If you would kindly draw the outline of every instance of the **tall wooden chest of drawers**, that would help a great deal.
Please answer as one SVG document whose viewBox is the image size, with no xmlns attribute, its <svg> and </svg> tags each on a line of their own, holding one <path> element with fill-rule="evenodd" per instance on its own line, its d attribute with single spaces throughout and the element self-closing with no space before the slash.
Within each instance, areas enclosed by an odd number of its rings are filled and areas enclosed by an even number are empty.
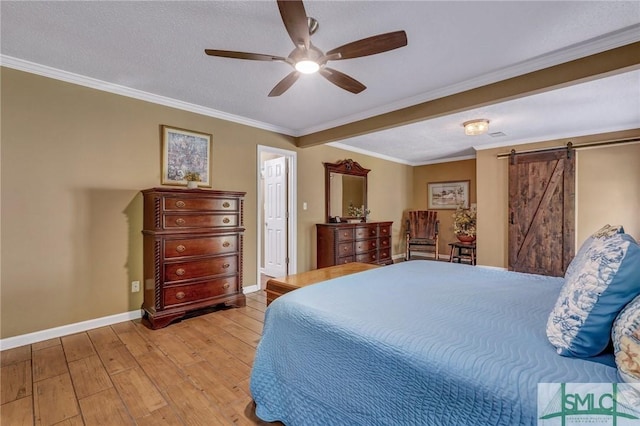
<svg viewBox="0 0 640 426">
<path fill-rule="evenodd" d="M 342 223 L 316 224 L 317 232 L 317 267 L 320 268 L 353 262 L 380 264 L 384 265 L 393 263 L 391 256 L 392 244 L 391 234 L 392 222 L 369 222 L 365 223 Z"/>
<path fill-rule="evenodd" d="M 245 306 L 242 284 L 243 250 L 243 205 L 245 193 L 213 190 L 154 188 L 142 191 L 144 200 L 143 230 L 144 260 L 144 282 L 143 323 L 153 329 L 161 328 L 192 311 L 224 303 L 230 306 Z"/>
</svg>

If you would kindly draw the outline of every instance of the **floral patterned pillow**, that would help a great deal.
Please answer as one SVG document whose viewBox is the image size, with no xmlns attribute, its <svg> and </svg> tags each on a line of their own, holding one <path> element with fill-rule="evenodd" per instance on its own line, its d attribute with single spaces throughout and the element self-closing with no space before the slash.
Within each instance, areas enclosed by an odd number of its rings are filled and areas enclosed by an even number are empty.
<svg viewBox="0 0 640 426">
<path fill-rule="evenodd" d="M 611 225 L 607 224 L 592 235 L 593 238 L 606 238 L 614 236 L 617 234 L 624 233 L 624 228 L 620 225 Z"/>
<path fill-rule="evenodd" d="M 565 273 L 565 279 L 568 274 L 572 274 L 577 266 L 577 264 L 582 256 L 584 256 L 584 252 L 590 247 L 590 245 L 594 239 L 608 238 L 614 236 L 618 234 L 624 233 L 624 229 L 622 225 L 613 225 L 607 224 L 595 232 L 584 241 L 573 260 L 570 263 Z"/>
<path fill-rule="evenodd" d="M 609 343 L 612 326 L 615 319 L 624 306 L 640 293 L 640 247 L 629 234 L 615 234 L 606 238 L 594 238 L 572 263 L 573 267 L 565 274 L 565 281 L 555 306 L 547 320 L 547 335 L 552 345 L 556 347 L 558 353 L 564 356 L 589 357 L 597 355 L 603 351 Z"/>
<path fill-rule="evenodd" d="M 640 295 L 633 300 L 619 314 L 614 323 L 612 331 L 612 336 L 615 358 L 616 363 L 620 377 L 624 381 L 630 383 L 635 383 L 640 382 Z"/>
</svg>

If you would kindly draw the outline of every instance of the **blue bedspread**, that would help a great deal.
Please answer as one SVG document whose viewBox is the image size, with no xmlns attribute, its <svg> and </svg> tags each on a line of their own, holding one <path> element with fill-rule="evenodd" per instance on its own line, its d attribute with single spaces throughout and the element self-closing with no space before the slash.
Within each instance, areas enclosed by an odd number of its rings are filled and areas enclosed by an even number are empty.
<svg viewBox="0 0 640 426">
<path fill-rule="evenodd" d="M 415 260 L 335 279 L 300 289 L 278 298 L 267 310 L 263 335 L 256 354 L 250 385 L 259 418 L 268 421 L 280 420 L 289 425 L 532 425 L 537 423 L 537 384 L 561 382 L 616 382 L 617 376 L 612 354 L 584 360 L 558 356 L 546 338 L 545 329 L 547 318 L 560 291 L 563 279 L 447 263 Z"/>
</svg>

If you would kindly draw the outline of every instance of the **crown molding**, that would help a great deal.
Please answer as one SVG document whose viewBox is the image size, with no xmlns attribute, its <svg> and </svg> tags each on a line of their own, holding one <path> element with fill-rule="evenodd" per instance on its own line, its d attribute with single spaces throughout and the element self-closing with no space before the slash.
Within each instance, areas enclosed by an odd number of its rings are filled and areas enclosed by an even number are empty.
<svg viewBox="0 0 640 426">
<path fill-rule="evenodd" d="M 318 125 L 295 131 L 297 137 L 329 129 L 415 105 L 469 90 L 567 62 L 640 41 L 640 23 L 619 31 L 562 49 L 527 60 L 499 70 L 458 83 L 423 93 L 375 108 Z"/>
<path fill-rule="evenodd" d="M 545 135 L 544 139 L 536 138 L 517 139 L 513 140 L 490 144 L 473 146 L 476 151 L 481 151 L 499 148 L 511 147 L 521 145 L 540 143 L 555 141 L 566 143 L 572 140 L 584 138 L 591 138 L 595 135 L 601 139 L 618 138 L 617 134 L 623 134 L 627 132 L 633 131 L 633 129 L 612 127 L 610 128 L 600 129 L 596 130 L 590 129 L 583 130 L 578 133 L 554 133 L 549 135 Z"/>
<path fill-rule="evenodd" d="M 355 147 L 338 142 L 331 142 L 326 144 L 326 145 L 341 149 L 348 151 L 357 153 L 397 163 L 408 165 L 412 165 L 411 163 L 405 160 L 373 152 L 363 149 Z"/>
<path fill-rule="evenodd" d="M 475 153 L 474 155 L 470 155 L 454 157 L 448 157 L 437 159 L 420 162 L 415 162 L 410 165 L 414 166 L 419 166 L 437 164 L 451 162 L 469 160 L 477 159 Z"/>
<path fill-rule="evenodd" d="M 10 68 L 94 89 L 153 103 L 203 115 L 261 129 L 291 136 L 297 136 L 293 130 L 240 116 L 227 113 L 210 108 L 147 92 L 89 77 L 5 55 L 0 55 L 0 66 Z"/>
<path fill-rule="evenodd" d="M 297 138 L 312 133 L 329 129 L 415 105 L 427 101 L 437 99 L 541 69 L 640 41 L 640 23 L 616 32 L 543 55 L 463 82 L 420 94 L 336 120 L 303 129 L 294 129 L 282 127 L 167 97 L 162 96 L 85 76 L 5 55 L 0 54 L 0 66 L 10 68 L 115 94 L 195 113 Z M 331 142 L 330 146 L 406 165 L 415 166 L 475 158 L 475 156 L 455 157 L 425 162 L 412 162 L 350 146 L 339 142 Z M 489 149 L 502 146 L 528 143 L 532 141 L 513 141 L 502 144 L 488 145 L 473 147 L 477 150 Z"/>
<path fill-rule="evenodd" d="M 395 157 L 377 153 L 338 142 L 328 142 L 326 145 L 352 152 L 353 152 L 401 164 L 411 166 L 418 166 L 443 163 L 450 162 L 467 160 L 476 158 L 476 155 L 470 155 L 454 157 L 447 157 L 433 160 L 413 162 Z"/>
</svg>

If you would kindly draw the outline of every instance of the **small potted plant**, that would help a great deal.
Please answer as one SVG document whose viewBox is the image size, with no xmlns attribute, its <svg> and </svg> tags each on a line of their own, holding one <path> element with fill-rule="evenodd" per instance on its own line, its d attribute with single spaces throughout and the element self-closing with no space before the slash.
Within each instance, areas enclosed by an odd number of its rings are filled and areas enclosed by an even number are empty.
<svg viewBox="0 0 640 426">
<path fill-rule="evenodd" d="M 184 178 L 187 182 L 187 188 L 192 189 L 194 189 L 198 187 L 198 182 L 200 182 L 201 181 L 200 174 L 196 172 L 192 172 L 190 171 L 185 173 Z"/>
<path fill-rule="evenodd" d="M 367 221 L 367 219 L 370 213 L 370 210 L 366 209 L 364 209 L 364 206 L 360 207 L 356 207 L 351 204 L 350 204 L 348 208 L 348 213 L 350 217 L 361 218 L 362 222 Z"/>
<path fill-rule="evenodd" d="M 476 208 L 466 209 L 459 206 L 456 211 L 452 216 L 454 220 L 453 229 L 455 234 L 459 241 L 470 243 L 476 240 L 476 221 L 477 213 Z"/>
</svg>

